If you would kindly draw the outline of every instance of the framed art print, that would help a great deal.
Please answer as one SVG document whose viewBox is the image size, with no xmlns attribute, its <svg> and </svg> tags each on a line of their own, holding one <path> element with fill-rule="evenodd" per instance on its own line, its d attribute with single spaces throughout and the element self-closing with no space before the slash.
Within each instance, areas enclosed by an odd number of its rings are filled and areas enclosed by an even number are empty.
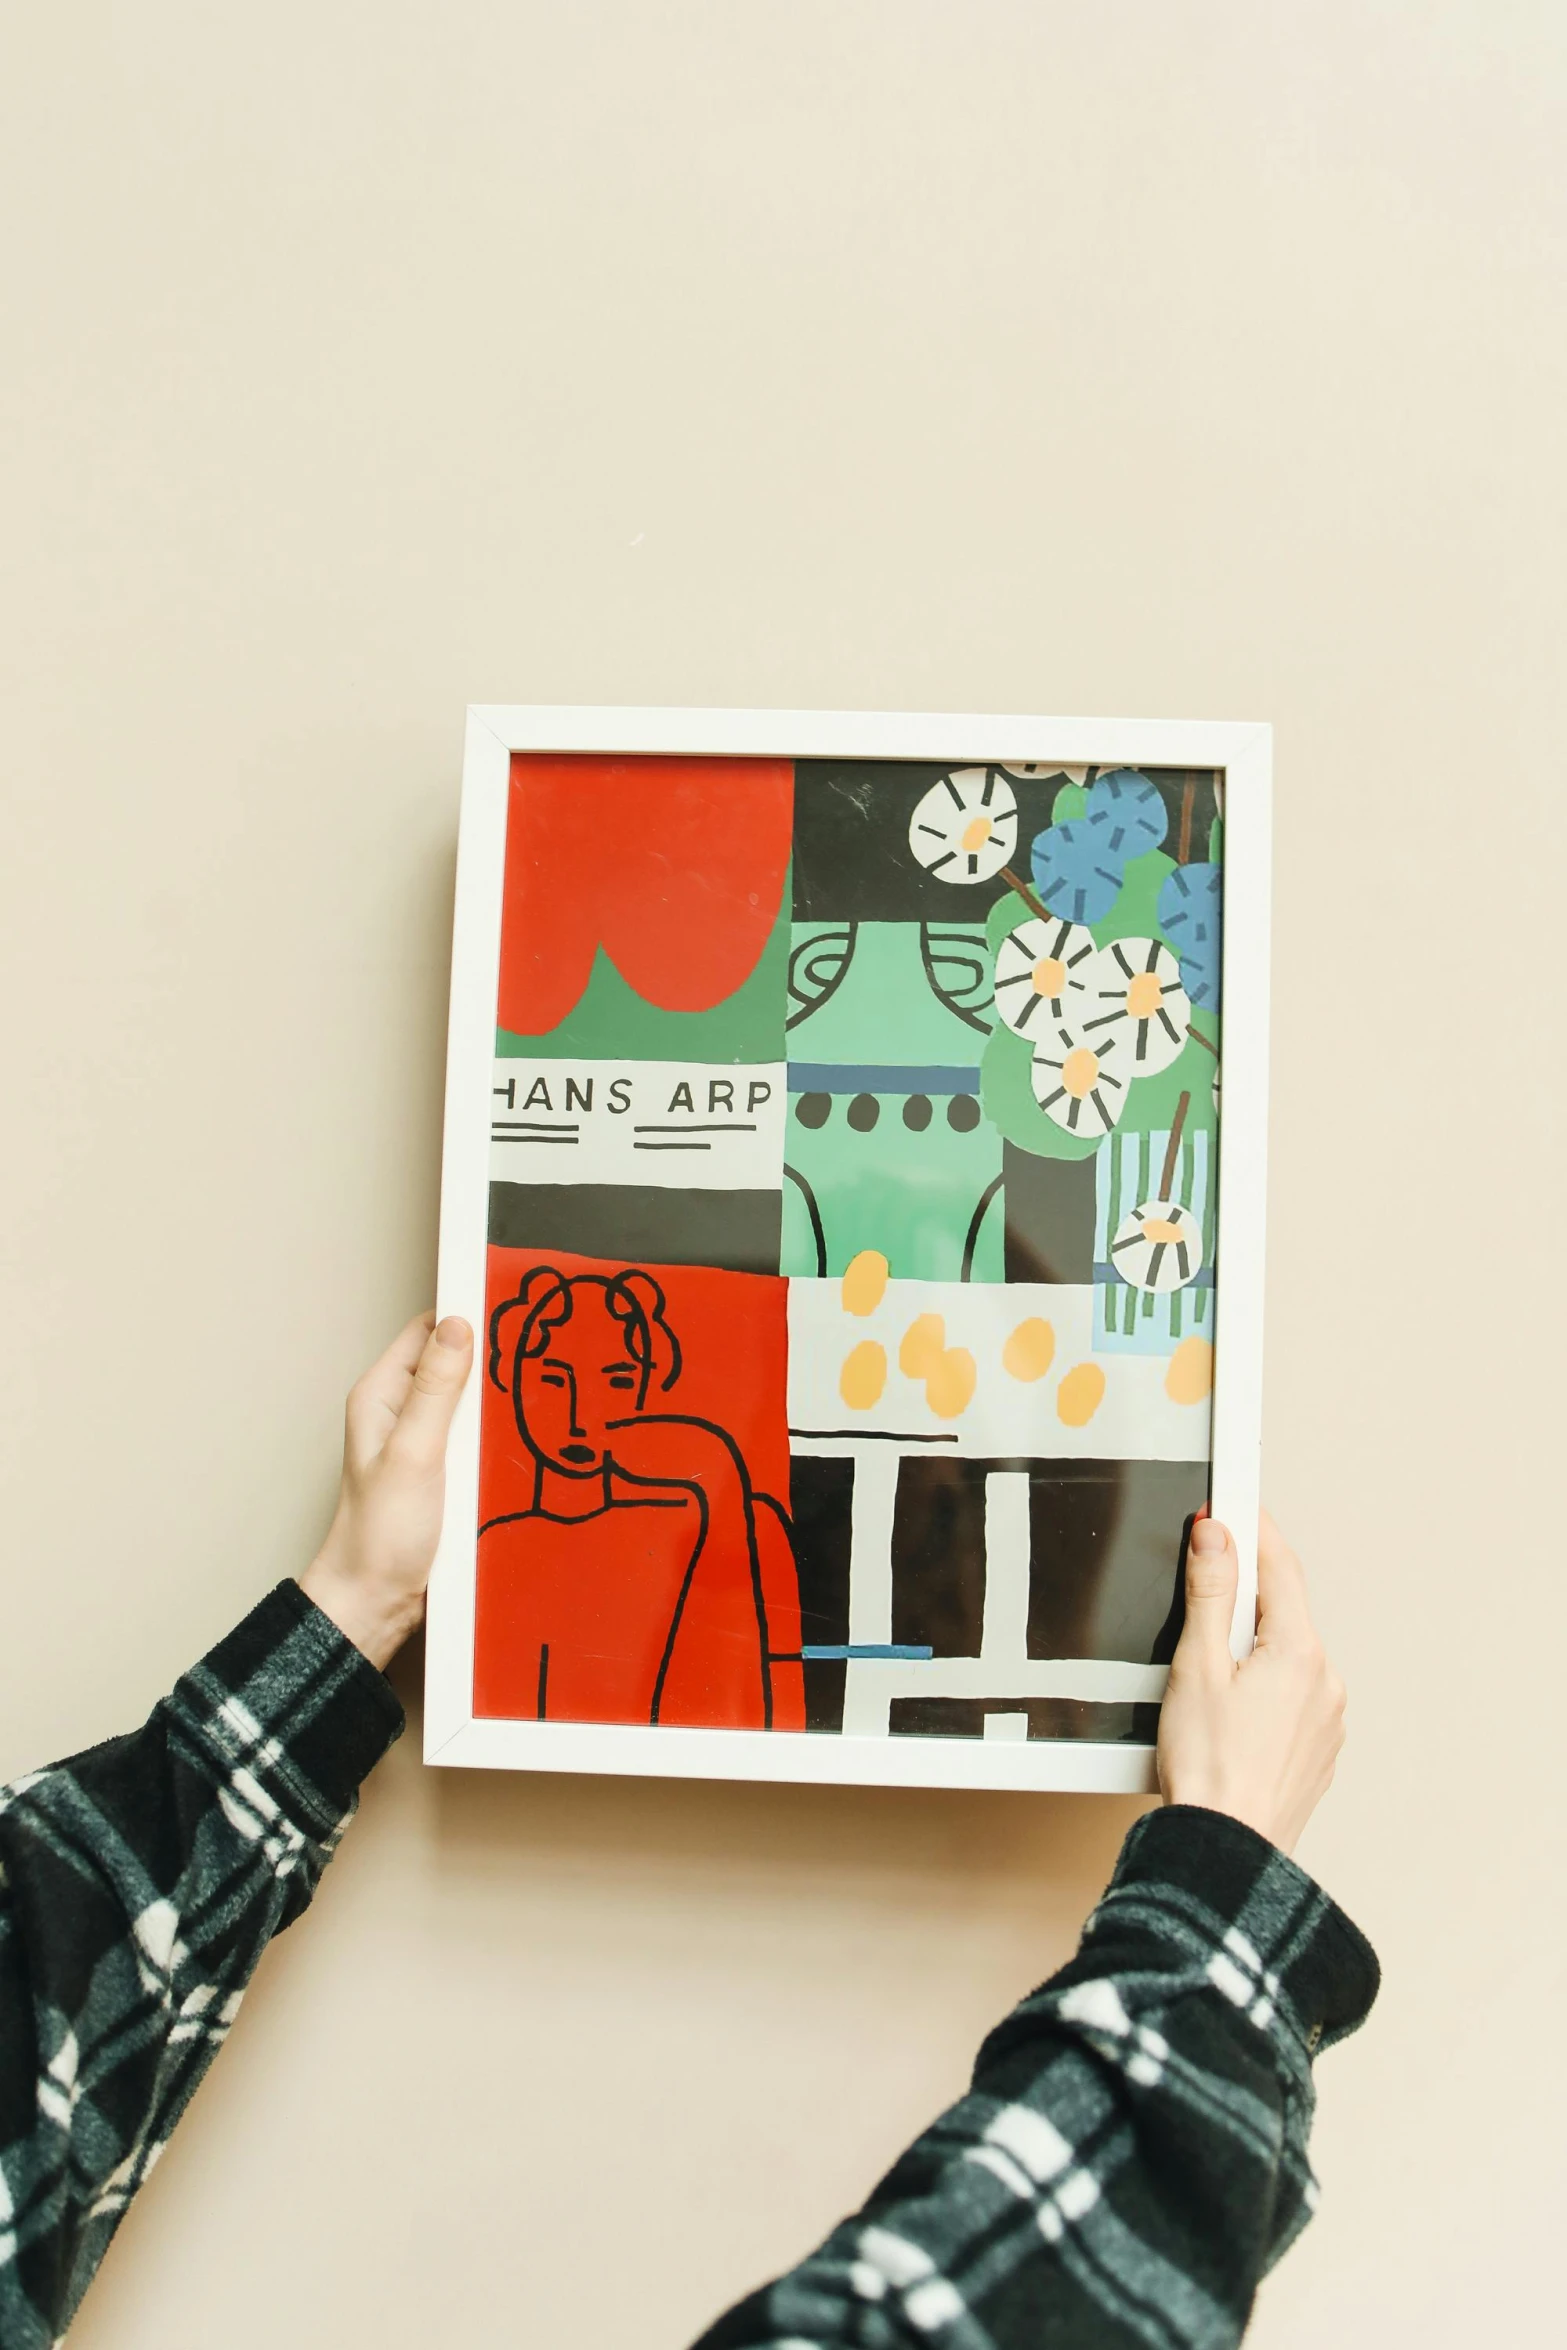
<svg viewBox="0 0 1567 2350">
<path fill-rule="evenodd" d="M 1256 725 L 1008 717 L 486 707 L 469 711 L 457 885 L 441 1221 L 439 1309 L 468 1317 L 480 1342 L 451 1442 L 446 1519 L 429 1604 L 425 1757 L 436 1764 L 890 1783 L 1133 1790 L 1147 1787 L 1192 1515 L 1209 1500 L 1241 1545 L 1236 1653 L 1250 1637 L 1258 1489 L 1267 1029 L 1270 730 Z"/>
</svg>

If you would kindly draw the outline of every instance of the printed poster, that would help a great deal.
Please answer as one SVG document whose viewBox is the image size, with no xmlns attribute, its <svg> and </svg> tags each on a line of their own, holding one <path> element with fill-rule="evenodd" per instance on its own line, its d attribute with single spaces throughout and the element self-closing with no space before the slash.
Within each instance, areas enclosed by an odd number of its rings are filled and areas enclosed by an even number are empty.
<svg viewBox="0 0 1567 2350">
<path fill-rule="evenodd" d="M 1213 771 L 515 754 L 511 766 L 493 1088 L 473 1698 L 479 1718 L 752 1729 L 781 1734 L 1150 1742 L 1169 1649 L 1185 1531 L 1207 1493 L 1213 1351 L 1221 981 L 1222 776 Z"/>
</svg>

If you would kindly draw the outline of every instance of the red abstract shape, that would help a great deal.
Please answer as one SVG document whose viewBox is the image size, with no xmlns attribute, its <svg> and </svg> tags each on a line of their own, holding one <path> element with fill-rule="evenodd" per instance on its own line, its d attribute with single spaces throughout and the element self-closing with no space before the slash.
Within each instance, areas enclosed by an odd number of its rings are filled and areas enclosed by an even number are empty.
<svg viewBox="0 0 1567 2350">
<path fill-rule="evenodd" d="M 622 1263 L 497 1246 L 489 1251 L 489 1316 L 484 1356 L 473 1702 L 477 1716 L 802 1731 L 805 1719 L 798 1583 L 787 1527 L 786 1282 L 776 1277 Z"/>
<path fill-rule="evenodd" d="M 554 1029 L 580 1000 L 601 943 L 623 979 L 649 1003 L 670 1011 L 706 1011 L 736 991 L 755 968 L 778 914 L 792 838 L 792 767 L 789 761 L 697 758 L 618 758 L 517 754 L 512 759 L 498 1004 L 499 1025 L 514 1034 L 535 1035 Z"/>
</svg>

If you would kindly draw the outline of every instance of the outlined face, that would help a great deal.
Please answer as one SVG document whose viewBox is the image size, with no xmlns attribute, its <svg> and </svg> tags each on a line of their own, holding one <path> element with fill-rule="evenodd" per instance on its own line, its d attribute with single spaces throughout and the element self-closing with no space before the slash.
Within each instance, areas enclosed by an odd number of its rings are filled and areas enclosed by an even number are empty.
<svg viewBox="0 0 1567 2350">
<path fill-rule="evenodd" d="M 571 1315 L 549 1327 L 543 1352 L 517 1355 L 514 1401 L 520 1431 L 535 1454 L 549 1466 L 569 1476 L 584 1478 L 601 1475 L 607 1463 L 610 1425 L 640 1412 L 645 1402 L 648 1368 L 635 1362 L 627 1351 L 627 1324 L 608 1311 L 603 1286 L 590 1281 L 571 1284 Z"/>
</svg>

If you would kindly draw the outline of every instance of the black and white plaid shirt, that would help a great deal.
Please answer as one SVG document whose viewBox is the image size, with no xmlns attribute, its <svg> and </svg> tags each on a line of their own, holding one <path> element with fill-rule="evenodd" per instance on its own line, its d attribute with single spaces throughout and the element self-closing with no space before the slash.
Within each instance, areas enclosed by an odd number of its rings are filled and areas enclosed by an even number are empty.
<svg viewBox="0 0 1567 2350">
<path fill-rule="evenodd" d="M 1377 1990 L 1377 1961 L 1363 1938 L 1302 1871 L 1250 1831 L 1215 1813 L 1171 1808 L 1137 1823 L 1075 1959 L 996 2028 L 979 2053 L 971 2092 L 918 2138 L 860 2210 L 796 2268 L 717 2322 L 701 2350 L 1010 2350 L 1217 2349 L 1240 2339 L 1258 2280 L 1307 2221 L 1317 2194 L 1307 2159 L 1314 2054 L 1361 2023 Z M 303 1911 L 354 1807 L 358 1784 L 403 1726 L 390 1687 L 292 1583 L 284 1583 L 179 1684 L 140 1731 L 0 1788 L 0 2350 L 46 2350 L 61 2337 L 122 2216 L 227 2033 L 262 1949 Z"/>
</svg>

